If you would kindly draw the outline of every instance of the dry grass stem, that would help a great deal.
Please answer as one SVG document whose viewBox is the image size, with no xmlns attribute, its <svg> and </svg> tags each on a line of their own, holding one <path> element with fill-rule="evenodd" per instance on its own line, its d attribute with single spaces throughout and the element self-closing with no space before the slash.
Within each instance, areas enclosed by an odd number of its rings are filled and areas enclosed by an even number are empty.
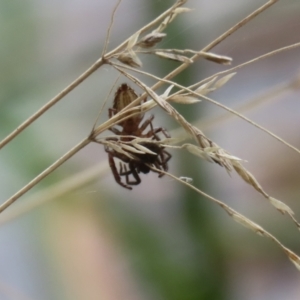
<svg viewBox="0 0 300 300">
<path fill-rule="evenodd" d="M 251 63 L 253 63 L 257 61 L 274 55 L 280 52 L 290 50 L 296 47 L 300 47 L 300 43 L 290 45 L 268 53 L 261 56 L 257 58 L 247 62 L 225 71 L 218 73 L 190 86 L 189 88 L 182 86 L 172 81 L 161 78 L 149 73 L 138 70 L 133 69 L 126 66 L 122 66 L 115 64 L 111 64 L 119 71 L 132 80 L 135 81 L 132 76 L 125 72 L 122 72 L 122 68 L 126 68 L 148 76 L 165 83 L 169 83 L 178 87 L 182 90 L 177 92 L 173 94 L 173 100 L 176 95 L 180 94 L 184 90 L 189 92 L 189 93 L 206 100 L 226 110 L 232 114 L 237 116 L 271 136 L 285 145 L 300 154 L 300 150 L 296 147 L 290 144 L 281 138 L 270 131 L 241 114 L 234 110 L 212 99 L 205 96 L 207 94 L 219 88 L 227 82 L 236 73 L 232 73 L 232 72 Z M 135 105 L 145 97 L 145 93 L 131 104 Z M 216 81 L 217 76 L 226 74 L 225 76 L 218 80 L 214 86 L 210 86 Z M 148 109 L 152 108 L 149 102 L 148 105 Z M 195 91 L 190 89 L 198 87 Z M 165 100 L 171 100 L 172 98 L 170 97 Z M 199 84 L 203 84 L 199 87 L 198 86 Z M 297 87 L 297 80 L 295 84 Z M 229 70 L 231 71 L 229 74 Z"/>
<path fill-rule="evenodd" d="M 233 168 L 244 181 L 252 186 L 268 200 L 279 211 L 290 216 L 299 229 L 300 225 L 293 216 L 293 212 L 289 207 L 278 200 L 276 200 L 267 194 L 252 174 L 242 166 L 239 159 L 233 156 L 206 137 L 199 129 L 195 127 L 186 120 L 168 103 L 161 97 L 160 97 L 153 91 L 136 78 L 131 75 L 123 73 L 137 84 L 149 94 L 151 98 L 171 116 L 177 120 L 181 126 L 185 129 L 187 133 L 191 135 L 197 143 L 199 147 L 189 144 L 185 144 L 180 147 L 185 148 L 191 153 L 201 157 L 208 161 L 217 163 L 226 168 L 227 172 L 231 172 Z M 126 154 L 126 150 L 134 152 L 131 148 L 122 147 L 119 143 L 117 148 L 114 144 L 113 149 L 122 154 Z"/>
<path fill-rule="evenodd" d="M 172 81 L 161 78 L 149 73 L 134 69 L 130 68 L 130 69 L 142 74 L 147 75 L 160 81 L 174 85 L 183 89 L 164 99 L 167 101 L 170 100 L 182 92 L 182 90 L 186 91 L 189 93 L 208 101 L 221 108 L 229 112 L 233 115 L 235 115 L 249 123 L 255 127 L 266 133 L 274 138 L 286 146 L 298 153 L 300 153 L 300 150 L 286 141 L 262 126 L 248 118 L 236 111 L 212 99 L 205 96 L 205 95 L 212 91 L 213 91 L 222 86 L 235 75 L 235 73 L 231 73 L 218 80 L 212 87 L 212 85 L 216 80 L 217 76 L 210 77 L 210 81 L 203 84 L 199 88 L 194 91 L 190 89 L 197 87 L 199 83 L 194 84 L 188 88 L 178 84 Z M 116 64 L 112 64 L 116 69 L 131 80 L 137 84 L 139 84 L 137 79 L 131 75 L 125 72 L 120 68 L 123 66 L 117 66 Z M 146 108 L 142 108 L 143 111 L 146 111 L 154 107 L 156 104 L 148 102 L 143 105 L 148 107 Z M 145 94 L 135 100 L 130 106 L 136 105 L 138 103 L 143 99 Z M 99 135 L 102 131 L 102 129 L 97 131 Z M 285 50 L 290 49 L 291 46 L 285 48 Z M 127 67 L 122 67 L 129 69 L 127 65 Z M 219 72 L 223 74 L 226 72 Z M 272 54 L 274 55 L 275 50 Z M 147 93 L 151 96 L 149 92 Z M 158 99 L 156 96 L 156 100 Z M 130 107 L 128 106 L 126 109 Z M 119 113 L 123 113 L 122 111 Z M 266 57 L 266 55 L 263 56 Z"/>
<path fill-rule="evenodd" d="M 272 5 L 278 1 L 279 0 L 271 0 L 256 10 L 241 21 L 228 30 L 223 34 L 217 38 L 212 42 L 201 50 L 197 52 L 198 53 L 191 57 L 191 60 L 194 62 L 200 58 L 204 52 L 209 52 L 210 50 L 221 42 L 233 33 L 246 24 L 254 18 Z M 180 65 L 162 79 L 155 84 L 150 88 L 154 91 L 163 85 L 164 81 L 165 80 L 169 80 L 173 78 L 180 73 L 186 69 L 190 64 L 185 62 Z M 146 98 L 146 93 L 139 98 L 139 102 L 142 99 Z M 137 102 L 133 103 L 132 103 L 126 108 L 130 108 L 134 106 Z"/>
<path fill-rule="evenodd" d="M 189 180 L 183 180 L 168 172 L 162 171 L 165 174 L 177 181 L 178 181 L 192 189 L 209 200 L 213 202 L 226 211 L 229 216 L 238 223 L 251 230 L 261 236 L 266 237 L 270 239 L 278 245 L 284 252 L 300 272 L 300 257 L 293 252 L 285 246 L 274 236 L 262 227 L 235 210 L 223 202 L 207 194 L 194 186 L 187 181 Z"/>
<path fill-rule="evenodd" d="M 104 60 L 100 59 L 95 63 L 86 71 L 81 75 L 72 83 L 56 96 L 52 99 L 35 113 L 20 125 L 11 133 L 5 138 L 0 142 L 0 149 L 10 142 L 12 140 L 26 128 L 39 118 L 42 115 L 47 111 L 54 105 L 68 94 L 76 87 L 81 83 L 93 73 L 100 67 L 105 63 L 102 61 Z"/>
<path fill-rule="evenodd" d="M 93 133 L 96 127 L 100 117 L 107 102 L 115 88 L 117 84 L 120 77 L 120 75 L 119 75 L 112 86 L 109 92 L 105 98 L 105 99 L 102 104 L 95 121 L 91 131 L 91 133 Z"/>
<path fill-rule="evenodd" d="M 108 53 L 104 56 L 100 58 L 90 67 L 67 87 L 31 116 L 16 128 L 16 129 L 0 142 L 0 149 L 12 140 L 26 128 L 34 122 L 54 105 L 68 94 L 86 79 L 98 69 L 106 63 L 106 59 L 108 59 L 125 48 L 130 38 L 126 40 L 113 50 Z M 140 34 L 144 33 L 171 14 L 177 8 L 184 4 L 188 0 L 178 0 L 175 4 L 155 19 L 149 23 L 139 30 L 137 32 Z"/>
<path fill-rule="evenodd" d="M 199 53 L 207 52 L 211 50 L 215 46 L 218 44 L 228 36 L 243 26 L 248 22 L 265 10 L 276 2 L 277 1 L 268 1 L 267 3 L 256 10 L 223 34 L 207 46 L 202 49 Z M 184 63 L 178 67 L 163 78 L 163 80 L 158 81 L 155 85 L 151 87 L 153 91 L 158 88 L 163 84 L 164 80 L 168 80 L 179 74 L 181 72 L 190 64 L 188 63 Z M 93 137 L 95 137 L 110 127 L 111 125 L 107 127 L 108 123 L 113 123 L 119 118 L 123 111 L 121 111 L 106 123 L 102 126 L 97 128 L 94 133 Z M 137 42 L 137 38 L 141 33 L 143 31 L 139 31 L 126 41 L 131 41 L 130 45 L 131 49 L 134 45 L 134 42 Z M 134 101 L 126 107 L 126 110 L 134 106 L 143 99 L 147 96 L 145 92 L 143 95 Z M 202 55 L 200 54 L 196 54 L 191 58 L 194 62 Z"/>
<path fill-rule="evenodd" d="M 109 40 L 111 35 L 111 30 L 114 23 L 115 14 L 118 8 L 122 1 L 123 0 L 118 0 L 114 8 L 111 16 L 111 20 L 108 28 L 106 38 L 104 43 L 104 47 L 103 48 L 101 57 L 102 57 L 106 54 L 108 45 L 109 44 Z"/>
<path fill-rule="evenodd" d="M 238 65 L 229 69 L 222 71 L 216 73 L 202 80 L 198 83 L 191 86 L 190 88 L 194 88 L 198 85 L 196 84 L 203 84 L 211 80 L 217 76 L 223 75 L 237 71 L 237 70 L 249 65 L 257 62 L 263 59 L 269 58 L 282 52 L 288 51 L 300 47 L 300 43 L 294 43 L 296 44 L 289 45 L 264 54 L 246 62 Z"/>
<path fill-rule="evenodd" d="M 65 195 L 66 195 L 82 188 L 96 181 L 101 180 L 109 169 L 107 162 L 106 161 L 98 164 L 85 170 L 72 175 L 69 177 L 37 192 L 33 195 L 26 201 L 17 203 L 12 209 L 4 211 L 0 216 L 0 226 L 16 219 L 23 215 L 28 213 L 33 210 L 52 201 L 59 199 Z"/>
<path fill-rule="evenodd" d="M 125 72 L 124 73 L 119 67 L 118 70 L 131 80 L 142 88 L 154 101 L 181 125 L 189 135 L 191 135 L 198 145 L 199 147 L 189 144 L 185 144 L 181 147 L 185 148 L 192 153 L 201 157 L 211 162 L 214 162 L 224 167 L 229 172 L 231 172 L 233 168 L 241 178 L 247 183 L 252 186 L 268 200 L 279 211 L 290 216 L 299 229 L 300 225 L 294 217 L 291 209 L 278 200 L 274 201 L 270 200 L 275 199 L 269 196 L 264 190 L 252 174 L 233 156 L 206 137 L 200 130 L 191 124 L 181 116 L 179 112 L 170 105 L 164 98 L 159 96 L 152 90 L 145 85 L 137 78 Z M 252 121 L 246 117 L 246 120 L 253 125 L 262 129 L 267 132 L 268 131 Z M 219 83 L 218 87 L 222 85 L 229 80 L 226 79 Z M 203 96 L 204 99 L 208 99 L 215 104 L 220 104 L 213 100 Z M 270 132 L 271 136 L 277 137 L 277 139 L 282 140 L 282 139 Z M 191 94 L 195 91 L 188 90 Z M 232 110 L 225 107 L 227 110 L 232 111 Z M 244 120 L 245 117 L 241 115 Z M 284 144 L 288 144 L 285 141 Z M 280 202 L 283 205 L 279 205 Z"/>
<path fill-rule="evenodd" d="M 97 125 L 100 114 L 107 99 L 104 102 L 89 136 L 65 154 L 2 204 L 0 208 L 0 214 L 20 197 L 92 141 L 103 145 L 108 153 L 110 148 L 114 155 L 125 163 L 129 162 L 134 163 L 138 156 L 149 155 L 164 156 L 154 149 L 161 150 L 165 148 L 184 149 L 194 155 L 223 167 L 228 173 L 235 171 L 246 183 L 250 185 L 265 198 L 280 212 L 289 216 L 300 230 L 300 224 L 296 219 L 292 210 L 284 203 L 270 196 L 251 173 L 242 164 L 242 160 L 223 149 L 210 139 L 198 128 L 183 117 L 170 103 L 194 104 L 203 99 L 229 112 L 231 116 L 237 116 L 271 136 L 300 154 L 300 150 L 238 112 L 206 96 L 228 83 L 240 68 L 285 51 L 299 47 L 300 43 L 296 43 L 265 54 L 230 69 L 217 73 L 194 84 L 186 87 L 171 80 L 186 68 L 201 58 L 221 64 L 227 65 L 231 63 L 232 59 L 226 56 L 214 54 L 210 50 L 262 12 L 278 1 L 277 0 L 269 1 L 242 20 L 201 50 L 197 51 L 186 49 L 149 49 L 154 47 L 165 38 L 166 34 L 162 32 L 179 14 L 189 12 L 190 9 L 181 7 L 187 0 L 180 0 L 154 20 L 137 31 L 116 48 L 107 53 L 108 45 L 116 11 L 121 2 L 119 0 L 113 11 L 104 46 L 102 56 L 86 71 L 60 93 L 29 118 L 0 143 L 0 148 L 4 146 L 28 126 L 104 64 L 108 64 L 143 90 L 143 94 L 139 97 L 133 92 L 135 96 L 129 105 L 120 105 L 120 109 L 110 109 L 110 118 L 104 123 Z M 180 140 L 176 138 L 171 138 L 164 132 L 166 138 L 161 139 L 157 136 L 146 138 L 131 136 L 119 135 L 101 137 L 102 133 L 110 129 L 117 135 L 119 131 L 113 127 L 136 115 L 142 115 L 157 105 L 161 107 L 164 112 L 177 121 L 194 143 L 179 144 Z M 293 252 L 287 248 L 277 239 L 262 227 L 231 208 L 223 202 L 208 195 L 191 184 L 193 178 L 185 177 L 177 177 L 164 171 L 168 169 L 160 170 L 143 162 L 143 157 L 138 161 L 156 172 L 165 174 L 194 190 L 219 206 L 235 221 L 262 236 L 270 239 L 278 245 L 300 271 L 300 258 Z M 182 63 L 163 78 L 154 75 L 137 69 L 142 67 L 142 62 L 138 54 L 154 54 L 164 59 L 171 59 Z M 44 203 L 67 192 L 95 179 L 100 172 L 93 169 L 92 172 L 62 183 L 54 191 L 50 189 L 48 196 L 43 194 Z M 35 199 L 30 205 L 26 204 L 9 217 L 1 219 L 3 223 L 38 206 Z M 132 75 L 133 71 L 150 77 L 156 81 L 153 86 L 149 87 L 137 77 Z M 299 78 L 285 86 L 286 89 L 299 88 Z M 163 85 L 168 85 L 162 95 L 157 95 L 156 90 Z M 118 175 L 113 174 L 119 184 L 118 176 L 132 174 L 125 168 L 125 173 Z M 159 146 L 153 145 L 153 149 L 148 147 L 149 143 L 154 143 Z M 174 86 L 178 88 L 176 92 L 170 93 Z M 156 164 L 164 162 L 156 160 Z M 124 184 L 123 187 L 132 189 Z M 113 164 L 112 169 L 117 169 Z M 114 90 L 114 85 L 110 91 Z M 136 133 L 128 132 L 132 135 Z"/>
<path fill-rule="evenodd" d="M 283 139 L 278 136 L 269 130 L 264 127 L 260 125 L 248 118 L 234 110 L 212 99 L 205 96 L 202 96 L 202 98 L 224 109 L 236 116 L 237 116 L 257 128 L 271 136 L 289 148 L 293 150 L 297 153 L 300 154 L 300 150 L 296 147 L 287 142 Z"/>
<path fill-rule="evenodd" d="M 31 124 L 50 108 L 70 92 L 87 78 L 95 71 L 101 66 L 106 63 L 109 58 L 112 57 L 126 47 L 128 43 L 132 42 L 132 37 L 130 37 L 117 47 L 113 50 L 106 54 L 95 63 L 85 72 L 75 80 L 72 84 L 67 87 L 60 93 L 29 118 L 8 136 L 0 142 L 0 149 L 4 146 Z M 40 174 L 6 201 L 0 206 L 0 213 L 8 207 L 29 190 L 44 178 L 54 171 L 57 168 L 81 149 L 91 142 L 91 135 L 77 145 Z M 175 10 L 186 2 L 186 0 L 178 0 L 172 7 L 167 10 L 154 20 L 146 25 L 135 34 L 137 36 L 143 33 L 163 20 L 170 15 L 174 13 Z M 109 128 L 109 126 L 103 130 L 103 131 Z"/>
<path fill-rule="evenodd" d="M 60 166 L 74 155 L 80 150 L 90 143 L 90 139 L 86 138 L 88 139 L 85 139 L 69 151 L 41 173 L 21 189 L 2 204 L 0 206 L 0 213 L 2 212 L 12 204 L 19 198 L 32 188 L 42 180 L 50 174 Z"/>
<path fill-rule="evenodd" d="M 253 98 L 242 104 L 235 107 L 234 110 L 240 114 L 244 114 L 253 110 L 260 108 L 264 105 L 268 104 L 268 103 L 277 101 L 283 98 L 284 95 L 290 93 L 294 93 L 296 89 L 300 89 L 300 74 L 299 74 L 287 82 L 282 84 L 279 84 L 267 91 Z M 206 120 L 200 120 L 194 124 L 196 125 L 194 126 L 202 128 L 202 130 L 210 130 L 214 128 L 222 126 L 227 121 L 233 120 L 234 115 L 230 113 L 231 114 L 224 114 L 216 117 L 212 117 Z M 185 134 L 181 128 L 179 128 L 173 131 L 173 135 L 181 137 L 179 138 L 184 138 Z"/>
<path fill-rule="evenodd" d="M 206 52 L 208 52 L 213 48 L 224 40 L 233 33 L 242 27 L 261 13 L 277 2 L 279 0 L 270 0 L 252 13 L 236 24 L 205 47 L 196 54 L 190 58 L 194 62 L 200 58 L 201 57 L 201 53 Z M 184 63 L 181 65 L 164 77 L 164 79 L 171 79 L 173 78 L 180 73 L 186 68 L 189 66 L 189 63 Z M 153 86 L 152 89 L 154 90 L 160 87 L 163 83 L 159 82 Z"/>
<path fill-rule="evenodd" d="M 250 21 L 274 4 L 279 1 L 277 0 L 271 0 L 269 1 L 257 9 L 242 20 L 236 24 L 208 45 L 202 49 L 202 52 L 207 52 L 209 51 L 228 37 L 236 31 L 245 25 Z"/>
<path fill-rule="evenodd" d="M 186 49 L 183 50 L 179 49 L 155 49 L 151 50 L 147 50 L 147 51 L 143 50 L 139 50 L 135 51 L 138 53 L 147 54 L 154 54 L 163 57 L 169 58 L 168 54 L 174 54 L 172 55 L 179 54 L 185 54 L 199 55 L 206 59 L 219 64 L 226 65 L 230 65 L 232 61 L 232 58 L 228 57 L 229 56 L 220 55 L 209 52 L 195 51 L 196 50 Z M 184 56 L 183 60 L 187 62 L 193 62 L 191 58 L 186 56 Z M 170 57 L 171 60 L 173 58 L 171 57 Z M 161 53 L 162 55 L 159 54 Z"/>
</svg>

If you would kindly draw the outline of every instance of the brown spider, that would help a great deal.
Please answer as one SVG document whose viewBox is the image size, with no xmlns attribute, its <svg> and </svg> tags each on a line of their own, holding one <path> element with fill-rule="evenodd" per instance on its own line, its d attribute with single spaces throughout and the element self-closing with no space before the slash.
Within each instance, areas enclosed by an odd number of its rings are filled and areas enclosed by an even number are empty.
<svg viewBox="0 0 300 300">
<path fill-rule="evenodd" d="M 157 140 L 160 140 L 156 133 L 162 132 L 167 138 L 169 135 L 164 129 L 160 127 L 154 129 L 152 123 L 155 115 L 151 115 L 148 119 L 146 119 L 142 125 L 139 124 L 143 121 L 144 113 L 140 113 L 116 124 L 122 127 L 121 131 L 115 127 L 111 127 L 110 130 L 116 134 L 121 136 L 124 135 L 131 135 L 137 137 L 146 138 L 153 137 Z M 113 104 L 113 108 L 109 108 L 109 118 L 116 114 L 136 99 L 139 97 L 127 84 L 123 83 L 118 89 L 115 95 Z M 142 132 L 150 125 L 150 131 L 145 134 Z M 124 137 L 120 140 L 125 141 L 129 141 L 133 139 Z M 140 103 L 141 104 L 147 100 L 145 100 Z"/>
<path fill-rule="evenodd" d="M 117 183 L 126 188 L 131 190 L 133 188 L 128 185 L 138 185 L 141 181 L 138 173 L 149 173 L 152 167 L 156 167 L 157 169 L 167 171 L 168 167 L 167 162 L 171 159 L 171 154 L 167 152 L 164 148 L 157 144 L 149 142 L 143 142 L 139 144 L 156 153 L 156 155 L 148 153 L 142 154 L 130 152 L 131 158 L 124 154 L 118 152 L 106 145 L 105 150 L 108 154 L 109 164 L 115 179 Z M 160 137 L 156 134 L 161 133 L 167 138 L 171 136 L 161 127 L 157 128 L 153 128 L 152 122 L 155 117 L 152 115 L 142 123 L 144 115 L 143 112 L 118 123 L 117 125 L 121 127 L 121 130 L 115 127 L 109 129 L 117 135 L 121 136 L 120 141 L 125 142 L 132 141 L 134 137 L 145 138 L 150 138 L 153 140 L 159 141 Z M 110 118 L 132 102 L 133 101 L 138 98 L 137 94 L 125 83 L 120 86 L 115 95 L 113 106 L 114 107 L 109 109 L 109 116 Z M 117 158 L 121 160 L 120 169 L 117 169 L 114 158 Z M 164 175 L 162 172 L 152 170 L 158 173 L 160 178 Z M 135 180 L 130 180 L 128 176 L 132 174 Z M 122 176 L 125 176 L 126 184 L 122 182 Z M 143 133 L 149 125 L 149 132 Z M 124 137 L 126 136 L 134 136 L 132 137 Z M 116 140 L 112 138 L 109 140 Z"/>
<path fill-rule="evenodd" d="M 118 152 L 108 147 L 105 148 L 105 150 L 108 154 L 109 158 L 109 164 L 115 179 L 117 183 L 126 188 L 131 190 L 133 188 L 128 185 L 138 185 L 141 181 L 139 173 L 143 173 L 146 174 L 150 172 L 152 166 L 159 170 L 152 170 L 153 171 L 159 173 L 159 177 L 161 177 L 165 174 L 159 171 L 160 170 L 167 171 L 168 167 L 167 162 L 171 159 L 171 154 L 158 145 L 150 142 L 143 142 L 139 145 L 141 145 L 147 148 L 157 154 L 144 153 L 146 154 L 133 153 L 129 153 L 135 158 L 130 158 L 126 155 Z M 121 160 L 119 172 L 115 163 L 114 158 L 117 158 Z M 122 176 L 125 176 L 126 184 L 122 182 Z M 131 173 L 134 179 L 135 180 L 130 180 L 129 176 Z"/>
</svg>

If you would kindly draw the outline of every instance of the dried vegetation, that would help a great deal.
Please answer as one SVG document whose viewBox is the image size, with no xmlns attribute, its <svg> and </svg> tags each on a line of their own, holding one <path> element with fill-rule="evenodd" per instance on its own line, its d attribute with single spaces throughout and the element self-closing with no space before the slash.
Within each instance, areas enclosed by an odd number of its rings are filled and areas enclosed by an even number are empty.
<svg viewBox="0 0 300 300">
<path fill-rule="evenodd" d="M 132 86 L 138 86 L 144 93 L 116 112 L 105 122 L 92 128 L 90 135 L 54 163 L 0 206 L 0 212 L 2 212 L 25 193 L 84 147 L 93 142 L 97 142 L 113 150 L 114 154 L 119 158 L 126 157 L 123 161 L 134 161 L 136 153 L 149 155 L 149 143 L 155 143 L 162 149 L 168 148 L 184 149 L 196 156 L 226 169 L 228 173 L 236 172 L 246 183 L 250 185 L 281 213 L 290 217 L 300 230 L 300 225 L 294 216 L 293 211 L 284 203 L 270 196 L 261 186 L 254 176 L 242 165 L 242 160 L 229 153 L 210 139 L 198 128 L 187 120 L 172 106 L 172 102 L 190 105 L 195 105 L 202 100 L 219 106 L 264 131 L 299 153 L 299 150 L 244 116 L 208 97 L 211 92 L 218 89 L 229 82 L 239 69 L 253 62 L 299 46 L 300 43 L 291 45 L 256 58 L 252 60 L 204 79 L 185 87 L 171 80 L 178 74 L 200 59 L 205 59 L 217 64 L 230 65 L 232 58 L 213 53 L 209 51 L 241 27 L 274 4 L 277 0 L 269 1 L 242 20 L 200 51 L 185 49 L 162 49 L 156 48 L 158 43 L 166 37 L 164 30 L 175 18 L 184 13 L 189 13 L 190 9 L 182 6 L 189 1 L 177 0 L 175 4 L 151 22 L 135 33 L 116 48 L 108 52 L 108 42 L 113 22 L 120 0 L 113 13 L 111 24 L 109 28 L 102 55 L 88 70 L 16 129 L 0 143 L 0 149 L 8 143 L 39 117 L 98 69 L 105 65 L 109 65 L 132 82 Z M 114 136 L 113 138 L 102 137 L 102 133 L 116 125 L 147 112 L 158 105 L 165 113 L 176 120 L 179 126 L 185 130 L 184 138 L 189 137 L 193 141 L 188 143 L 182 143 L 182 139 L 175 135 L 171 138 L 166 137 L 155 141 L 149 137 L 139 137 L 134 134 L 126 139 Z M 300 259 L 297 255 L 287 248 L 275 237 L 260 226 L 236 211 L 221 201 L 206 194 L 193 185 L 191 178 L 176 176 L 167 172 L 165 168 L 158 169 L 153 165 L 149 165 L 149 168 L 159 173 L 165 174 L 193 189 L 222 208 L 235 221 L 262 236 L 269 238 L 277 244 L 300 271 Z M 154 55 L 162 59 L 170 59 L 178 62 L 179 66 L 163 78 L 142 71 L 142 62 L 141 55 Z M 12 212 L 2 223 L 23 213 L 37 205 L 28 203 L 16 213 Z M 151 88 L 139 79 L 139 74 L 146 75 L 157 81 Z M 79 185 L 99 175 L 94 169 L 91 177 L 87 175 L 79 180 Z M 166 86 L 164 93 L 160 95 L 155 92 L 162 85 Z M 68 189 L 72 189 L 74 185 L 69 182 Z M 178 88 L 176 92 L 172 93 L 172 87 Z M 78 186 L 78 176 L 76 178 L 76 186 Z M 62 187 L 62 193 L 67 191 Z"/>
</svg>

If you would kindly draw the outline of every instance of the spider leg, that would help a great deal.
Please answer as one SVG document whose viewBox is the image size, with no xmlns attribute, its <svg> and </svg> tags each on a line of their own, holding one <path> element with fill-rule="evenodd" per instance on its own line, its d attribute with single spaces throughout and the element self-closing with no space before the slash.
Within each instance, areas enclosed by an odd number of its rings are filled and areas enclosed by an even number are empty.
<svg viewBox="0 0 300 300">
<path fill-rule="evenodd" d="M 151 126 L 151 130 L 153 129 L 152 122 L 154 118 L 154 115 L 151 115 L 148 119 L 147 118 L 141 126 L 140 125 L 139 132 L 143 133 L 142 132 L 148 127 L 149 124 Z"/>
<path fill-rule="evenodd" d="M 170 159 L 171 159 L 172 155 L 168 152 L 166 150 L 162 150 L 160 154 L 161 162 L 160 160 L 161 167 L 162 165 L 163 170 L 167 172 L 168 170 L 168 164 L 167 164 Z M 163 176 L 162 174 L 160 177 Z"/>
<path fill-rule="evenodd" d="M 163 165 L 160 161 L 157 160 L 154 164 L 154 165 L 158 170 L 151 170 L 154 172 L 158 173 L 159 175 L 158 177 L 160 178 L 166 174 L 160 172 L 159 170 L 162 170 L 162 169 L 166 171 Z"/>
<path fill-rule="evenodd" d="M 154 128 L 152 122 L 150 122 L 149 125 L 150 125 L 150 129 L 144 136 L 149 138 L 150 137 L 151 137 L 156 140 L 161 140 L 161 138 L 156 134 L 161 132 L 166 138 L 170 138 L 170 134 L 163 128 L 162 127 Z"/>
<path fill-rule="evenodd" d="M 170 138 L 171 137 L 169 133 L 163 128 L 162 127 L 154 128 L 152 122 L 154 118 L 154 115 L 151 115 L 142 125 L 139 130 L 140 134 L 144 137 L 148 138 L 151 137 L 156 140 L 161 140 L 159 136 L 156 134 L 161 132 L 166 138 Z M 150 128 L 150 129 L 146 134 L 142 134 L 142 133 L 146 128 L 149 124 Z"/>
<path fill-rule="evenodd" d="M 156 167 L 157 168 L 166 171 L 168 171 L 168 166 L 167 162 L 171 159 L 172 155 L 168 152 L 167 151 L 162 149 L 157 159 L 154 164 Z M 164 175 L 164 173 L 160 173 L 159 177 L 165 176 Z"/>
<path fill-rule="evenodd" d="M 129 175 L 131 174 L 131 170 L 127 170 L 127 168 L 125 164 L 121 163 L 120 164 L 120 168 L 119 172 L 120 176 Z"/>
<path fill-rule="evenodd" d="M 109 118 L 110 118 L 116 114 L 117 112 L 118 111 L 114 108 L 109 108 L 108 110 L 109 114 Z"/>
<path fill-rule="evenodd" d="M 120 185 L 127 189 L 132 190 L 132 188 L 124 184 L 121 180 L 121 178 L 116 167 L 115 162 L 113 156 L 114 155 L 110 152 L 108 152 L 109 164 L 110 167 L 116 182 Z"/>
<path fill-rule="evenodd" d="M 163 128 L 161 127 L 157 127 L 159 128 L 153 128 L 153 134 L 155 135 L 160 132 L 164 133 L 163 134 L 166 138 L 170 138 L 171 137 L 169 133 Z"/>
<path fill-rule="evenodd" d="M 172 155 L 168 152 L 166 150 L 162 150 L 162 154 L 161 152 L 162 156 L 164 154 L 166 155 L 164 156 L 163 157 L 162 163 L 165 164 L 171 159 Z"/>
<path fill-rule="evenodd" d="M 128 171 L 125 164 L 121 164 L 120 167 L 120 173 L 119 173 L 121 176 L 125 176 L 126 180 L 126 183 L 129 185 L 137 185 L 141 183 L 141 180 L 136 170 L 135 165 L 133 162 L 129 162 L 129 169 Z M 130 180 L 129 177 L 130 174 L 132 174 L 135 180 Z M 124 166 L 124 171 L 123 169 Z"/>
</svg>

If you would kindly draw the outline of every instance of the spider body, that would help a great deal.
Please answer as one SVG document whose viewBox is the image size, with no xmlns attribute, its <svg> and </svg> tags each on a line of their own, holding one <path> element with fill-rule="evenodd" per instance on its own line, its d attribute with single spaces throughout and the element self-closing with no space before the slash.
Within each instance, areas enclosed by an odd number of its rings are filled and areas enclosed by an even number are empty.
<svg viewBox="0 0 300 300">
<path fill-rule="evenodd" d="M 131 190 L 133 188 L 129 185 L 138 185 L 141 181 L 139 174 L 141 173 L 148 174 L 151 170 L 151 167 L 155 167 L 158 171 L 152 170 L 153 171 L 159 173 L 159 177 L 161 177 L 165 174 L 161 172 L 159 170 L 168 171 L 168 163 L 172 155 L 158 145 L 154 143 L 148 142 L 144 142 L 139 144 L 147 148 L 156 154 L 147 153 L 143 154 L 138 153 L 130 154 L 135 158 L 130 158 L 127 156 L 107 147 L 105 149 L 108 154 L 109 158 L 109 162 L 112 172 L 117 183 L 126 188 Z M 117 158 L 121 160 L 119 171 L 118 171 L 115 163 L 114 158 Z M 124 175 L 126 184 L 122 182 L 122 178 Z M 133 179 L 130 179 L 129 175 L 132 175 Z"/>
<path fill-rule="evenodd" d="M 120 86 L 115 95 L 113 104 L 113 108 L 109 108 L 109 116 L 110 118 L 114 115 L 120 111 L 136 99 L 138 98 L 138 95 L 125 83 Z M 109 129 L 118 135 L 139 135 L 140 131 L 139 126 L 144 116 L 145 115 L 141 113 L 131 117 L 125 120 L 118 123 L 118 125 L 122 127 L 122 131 L 121 131 L 114 127 Z"/>
<path fill-rule="evenodd" d="M 128 189 L 133 189 L 128 185 L 138 185 L 141 181 L 139 174 L 140 173 L 148 174 L 152 168 L 149 167 L 156 167 L 157 169 L 167 171 L 168 167 L 167 162 L 170 160 L 171 156 L 164 148 L 157 144 L 149 142 L 142 142 L 140 144 L 156 154 L 146 153 L 131 153 L 130 151 L 131 158 L 109 147 L 105 147 L 105 150 L 108 154 L 109 164 L 115 179 L 118 184 Z M 120 141 L 123 142 L 129 142 L 136 137 L 143 138 L 149 138 L 157 141 L 161 140 L 157 133 L 162 133 L 166 138 L 170 137 L 166 130 L 160 127 L 158 128 L 153 128 L 152 122 L 154 118 L 153 114 L 143 122 L 144 114 L 141 113 L 121 121 L 117 125 L 122 128 L 120 129 L 114 126 L 109 129 L 117 135 L 121 136 Z M 139 96 L 125 83 L 120 86 L 115 95 L 113 106 L 114 107 L 109 109 L 109 116 L 110 118 L 132 102 Z M 122 161 L 119 170 L 117 169 L 114 158 L 117 158 Z M 158 171 L 153 171 L 158 173 L 161 178 L 164 174 Z M 122 177 L 125 177 L 126 184 L 122 182 Z M 147 128 L 147 127 L 151 127 L 145 134 L 144 132 Z M 130 180 L 129 175 L 133 176 L 134 180 Z M 143 103 L 146 100 L 142 100 L 137 106 Z M 134 136 L 132 137 L 124 137 L 126 136 Z"/>
</svg>

